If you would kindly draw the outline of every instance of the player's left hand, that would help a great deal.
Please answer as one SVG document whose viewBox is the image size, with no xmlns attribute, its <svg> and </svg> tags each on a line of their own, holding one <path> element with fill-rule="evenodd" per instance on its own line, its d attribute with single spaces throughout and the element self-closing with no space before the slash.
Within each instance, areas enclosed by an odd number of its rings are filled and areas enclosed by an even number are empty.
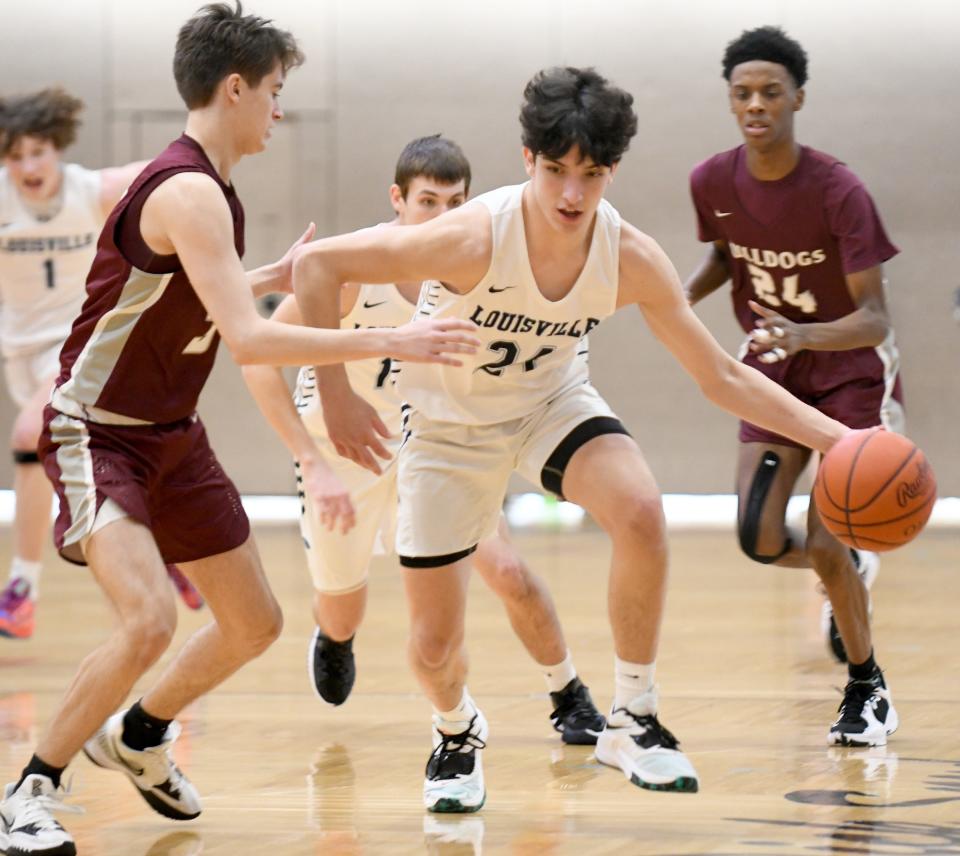
<svg viewBox="0 0 960 856">
<path fill-rule="evenodd" d="M 803 326 L 789 320 L 775 311 L 752 300 L 748 302 L 752 311 L 760 316 L 750 334 L 749 350 L 757 355 L 760 362 L 773 363 L 783 360 L 805 348 Z"/>
<path fill-rule="evenodd" d="M 303 490 L 311 499 L 319 515 L 320 524 L 329 532 L 339 531 L 343 535 L 350 531 L 356 523 L 355 509 L 348 490 L 326 462 L 318 460 L 301 460 L 300 465 L 303 478 Z"/>
<path fill-rule="evenodd" d="M 304 232 L 290 247 L 287 251 L 276 263 L 277 278 L 273 289 L 274 293 L 293 293 L 292 275 L 294 255 L 299 248 L 312 240 L 316 233 L 316 224 L 311 221 Z"/>
</svg>

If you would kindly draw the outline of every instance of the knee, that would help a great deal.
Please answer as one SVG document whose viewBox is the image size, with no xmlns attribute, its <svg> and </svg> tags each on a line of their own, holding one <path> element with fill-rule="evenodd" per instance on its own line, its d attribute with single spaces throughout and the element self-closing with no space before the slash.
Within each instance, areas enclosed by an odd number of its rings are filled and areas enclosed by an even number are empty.
<svg viewBox="0 0 960 856">
<path fill-rule="evenodd" d="M 666 537 L 666 528 L 662 502 L 659 494 L 639 494 L 624 497 L 613 505 L 614 510 L 606 515 L 606 523 L 598 521 L 614 538 L 621 537 L 644 544 L 652 548 L 665 547 Z"/>
<path fill-rule="evenodd" d="M 136 616 L 127 616 L 124 632 L 126 649 L 143 672 L 157 661 L 170 645 L 176 628 L 176 614 L 175 609 L 156 608 L 139 612 Z"/>
<path fill-rule="evenodd" d="M 763 564 L 774 564 L 790 549 L 791 543 L 785 531 L 779 528 L 774 531 L 761 527 L 760 521 L 747 516 L 738 522 L 738 539 L 740 548 L 745 555 L 754 561 Z"/>
<path fill-rule="evenodd" d="M 10 446 L 14 453 L 21 452 L 36 452 L 42 427 L 42 422 L 36 414 L 24 411 L 18 416 L 12 427 L 10 437 Z"/>
<path fill-rule="evenodd" d="M 440 628 L 415 627 L 411 633 L 410 644 L 410 653 L 412 658 L 423 667 L 432 670 L 440 669 L 448 663 L 462 643 L 462 633 L 452 631 Z"/>
<path fill-rule="evenodd" d="M 485 567 L 483 576 L 489 586 L 497 596 L 506 601 L 522 601 L 530 597 L 534 591 L 534 584 L 529 570 L 518 556 L 511 554 L 503 556 L 498 556 Z"/>
<path fill-rule="evenodd" d="M 279 605 L 272 597 L 269 602 L 264 604 L 257 617 L 248 627 L 246 633 L 245 647 L 249 659 L 259 656 L 277 640 L 281 634 L 283 627 L 283 615 Z"/>
</svg>

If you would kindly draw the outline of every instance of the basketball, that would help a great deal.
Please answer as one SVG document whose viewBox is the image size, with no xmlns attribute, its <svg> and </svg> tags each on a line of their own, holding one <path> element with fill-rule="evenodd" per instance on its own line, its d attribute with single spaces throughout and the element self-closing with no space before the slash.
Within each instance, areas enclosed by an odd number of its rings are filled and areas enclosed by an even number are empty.
<svg viewBox="0 0 960 856">
<path fill-rule="evenodd" d="M 851 547 L 879 552 L 891 550 L 909 542 L 922 530 L 931 513 L 937 493 L 935 476 L 923 452 L 907 437 L 878 428 L 854 431 L 836 443 L 823 458 L 814 487 L 814 496 L 818 512 L 827 529 L 843 543 Z"/>
</svg>

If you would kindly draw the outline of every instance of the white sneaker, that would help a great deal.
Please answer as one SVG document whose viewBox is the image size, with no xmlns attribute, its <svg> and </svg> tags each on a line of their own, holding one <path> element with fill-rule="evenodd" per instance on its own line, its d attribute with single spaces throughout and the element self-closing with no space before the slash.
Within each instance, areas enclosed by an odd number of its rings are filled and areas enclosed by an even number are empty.
<svg viewBox="0 0 960 856">
<path fill-rule="evenodd" d="M 840 716 L 833 724 L 828 734 L 828 744 L 848 746 L 885 746 L 889 735 L 895 732 L 899 724 L 898 715 L 892 704 L 892 696 L 879 669 L 873 678 L 866 680 L 849 680 L 845 687 L 843 700 L 839 708 Z"/>
<path fill-rule="evenodd" d="M 55 811 L 82 813 L 81 807 L 65 805 L 63 801 L 67 793 L 62 787 L 55 788 L 51 780 L 43 775 L 33 774 L 26 777 L 19 785 L 11 783 L 6 786 L 0 806 L 0 851 L 11 856 L 75 856 L 76 848 L 72 837 L 51 814 Z"/>
<path fill-rule="evenodd" d="M 615 708 L 607 719 L 607 724 L 597 740 L 595 756 L 598 761 L 606 765 L 619 768 L 634 785 L 653 790 L 696 792 L 698 788 L 698 778 L 692 764 L 679 749 L 678 740 L 657 720 L 657 693 L 655 688 L 635 699 L 625 708 Z"/>
<path fill-rule="evenodd" d="M 840 663 L 847 663 L 847 656 L 844 645 L 835 621 L 831 604 L 822 585 L 818 584 L 818 589 L 825 599 L 821 609 L 821 631 L 831 655 Z M 858 572 L 868 592 L 868 615 L 872 615 L 872 600 L 869 593 L 879 573 L 880 558 L 877 553 L 863 550 L 854 550 L 858 557 Z"/>
<path fill-rule="evenodd" d="M 465 731 L 455 734 L 447 734 L 439 730 L 439 719 L 435 715 L 433 722 L 433 751 L 427 763 L 423 793 L 424 805 L 430 812 L 445 813 L 466 813 L 478 811 L 485 802 L 485 791 L 481 755 L 481 750 L 485 748 L 488 735 L 488 725 L 482 713 L 478 709 Z"/>
<path fill-rule="evenodd" d="M 187 820 L 197 817 L 202 811 L 199 796 L 194 787 L 177 767 L 170 753 L 171 746 L 180 734 L 180 725 L 175 721 L 171 722 L 160 745 L 140 751 L 126 746 L 122 741 L 123 721 L 126 711 L 121 711 L 110 718 L 84 746 L 84 754 L 95 764 L 103 768 L 121 771 L 129 777 L 147 803 L 157 812 L 172 819 Z"/>
</svg>

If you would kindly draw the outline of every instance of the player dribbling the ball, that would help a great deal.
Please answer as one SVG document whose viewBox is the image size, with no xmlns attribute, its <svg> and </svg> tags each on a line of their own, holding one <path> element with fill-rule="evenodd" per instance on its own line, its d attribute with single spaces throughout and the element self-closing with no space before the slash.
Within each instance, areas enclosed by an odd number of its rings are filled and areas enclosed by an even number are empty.
<svg viewBox="0 0 960 856">
<path fill-rule="evenodd" d="M 897 352 L 885 302 L 882 264 L 898 253 L 885 232 L 870 195 L 853 173 L 835 158 L 799 144 L 794 137 L 794 114 L 803 107 L 808 58 L 800 45 L 777 28 L 763 27 L 745 32 L 728 45 L 722 62 L 731 104 L 745 143 L 698 164 L 690 178 L 701 241 L 710 242 L 708 256 L 684 286 L 691 306 L 732 278 L 734 311 L 748 337 L 740 358 L 805 402 L 852 428 L 902 428 Z M 884 677 L 874 659 L 869 619 L 869 589 L 879 564 L 875 552 L 847 549 L 824 528 L 812 499 L 806 534 L 786 526 L 786 504 L 811 455 L 811 449 L 743 420 L 738 461 L 738 532 L 741 549 L 757 562 L 788 567 L 814 567 L 827 597 L 823 613 L 823 629 L 836 660 L 848 662 L 849 678 L 839 716 L 829 732 L 829 743 L 882 746 L 898 724 Z"/>
</svg>

